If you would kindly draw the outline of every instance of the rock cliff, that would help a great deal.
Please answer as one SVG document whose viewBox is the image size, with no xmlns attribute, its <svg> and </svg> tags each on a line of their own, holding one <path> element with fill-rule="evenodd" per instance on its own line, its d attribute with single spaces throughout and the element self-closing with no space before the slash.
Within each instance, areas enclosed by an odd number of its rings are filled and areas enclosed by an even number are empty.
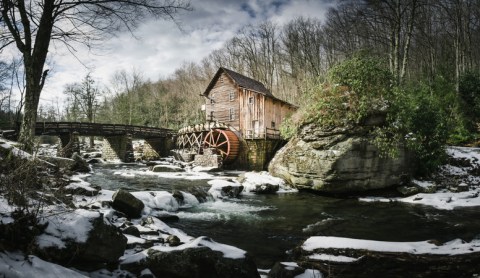
<svg viewBox="0 0 480 278">
<path fill-rule="evenodd" d="M 269 166 L 269 172 L 273 175 L 284 179 L 298 189 L 309 189 L 325 193 L 349 193 L 384 188 L 400 184 L 405 176 L 409 175 L 412 167 L 411 158 L 405 148 L 399 147 L 397 158 L 382 158 L 378 149 L 372 142 L 372 138 L 368 134 L 368 127 L 346 128 L 337 128 L 326 131 L 319 128 L 312 124 L 301 127 L 298 134 L 279 151 L 272 160 Z"/>
</svg>

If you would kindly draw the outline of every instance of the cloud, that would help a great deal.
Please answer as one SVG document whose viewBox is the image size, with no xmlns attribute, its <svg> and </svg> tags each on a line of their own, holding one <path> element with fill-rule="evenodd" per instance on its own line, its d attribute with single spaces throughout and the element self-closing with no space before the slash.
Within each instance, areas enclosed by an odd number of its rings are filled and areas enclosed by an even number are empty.
<svg viewBox="0 0 480 278">
<path fill-rule="evenodd" d="M 90 70 L 95 79 L 104 84 L 108 84 L 111 77 L 118 70 L 130 71 L 134 69 L 141 72 L 143 76 L 153 81 L 169 76 L 185 62 L 199 62 L 214 50 L 219 48 L 244 26 L 270 20 L 280 25 L 298 16 L 323 18 L 327 9 L 332 5 L 333 1 L 323 0 L 233 0 L 229 1 L 219 0 L 192 1 L 194 10 L 190 12 L 182 12 L 178 17 L 178 25 L 170 21 L 162 21 L 146 20 L 135 32 L 135 38 L 129 33 L 123 33 L 111 38 L 103 43 L 100 49 L 90 50 L 80 45 L 76 45 L 75 57 L 60 44 L 56 44 L 52 48 L 49 63 L 51 71 L 42 95 L 42 101 L 50 101 L 63 98 L 62 92 L 65 85 L 74 82 L 79 82 Z"/>
</svg>

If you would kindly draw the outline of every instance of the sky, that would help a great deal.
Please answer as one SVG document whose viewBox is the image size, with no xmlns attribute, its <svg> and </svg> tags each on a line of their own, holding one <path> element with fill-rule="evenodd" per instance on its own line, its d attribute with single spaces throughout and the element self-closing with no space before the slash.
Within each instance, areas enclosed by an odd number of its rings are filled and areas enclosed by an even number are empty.
<svg viewBox="0 0 480 278">
<path fill-rule="evenodd" d="M 268 20 L 280 25 L 300 16 L 323 19 L 328 8 L 333 5 L 334 0 L 191 0 L 192 11 L 183 11 L 177 15 L 177 24 L 171 21 L 145 19 L 134 32 L 135 38 L 129 33 L 121 33 L 103 43 L 101 47 L 89 50 L 79 44 L 73 53 L 67 50 L 62 44 L 56 43 L 52 44 L 48 60 L 49 75 L 41 96 L 41 104 L 46 105 L 60 103 L 64 101 L 63 90 L 66 84 L 80 81 L 88 72 L 92 72 L 92 77 L 101 84 L 108 84 L 116 71 L 123 70 L 130 72 L 134 70 L 141 73 L 144 78 L 153 81 L 168 77 L 185 62 L 199 62 L 214 50 L 220 48 L 243 27 L 249 24 L 255 25 Z"/>
</svg>

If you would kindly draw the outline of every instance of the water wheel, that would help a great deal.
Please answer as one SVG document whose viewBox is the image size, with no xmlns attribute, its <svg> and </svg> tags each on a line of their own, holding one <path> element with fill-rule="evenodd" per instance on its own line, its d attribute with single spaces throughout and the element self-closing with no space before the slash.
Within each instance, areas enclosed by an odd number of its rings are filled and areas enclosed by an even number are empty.
<svg viewBox="0 0 480 278">
<path fill-rule="evenodd" d="M 233 162 L 236 158 L 239 153 L 240 149 L 240 144 L 239 140 L 237 136 L 234 132 L 230 130 L 218 129 L 211 129 L 206 135 L 204 139 L 204 148 L 213 148 L 217 150 L 217 153 L 221 155 L 223 159 L 223 163 L 226 164 Z"/>
</svg>

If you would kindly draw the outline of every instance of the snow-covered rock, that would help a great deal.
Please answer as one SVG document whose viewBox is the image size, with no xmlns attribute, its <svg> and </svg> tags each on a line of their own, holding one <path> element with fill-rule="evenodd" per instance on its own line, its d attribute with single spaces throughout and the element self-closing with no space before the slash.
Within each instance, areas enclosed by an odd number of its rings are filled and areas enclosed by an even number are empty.
<svg viewBox="0 0 480 278">
<path fill-rule="evenodd" d="M 440 167 L 440 171 L 436 174 L 435 181 L 425 181 L 413 180 L 412 183 L 415 188 L 418 189 L 419 193 L 403 198 L 365 197 L 359 198 L 360 201 L 369 202 L 400 202 L 418 205 L 425 205 L 434 207 L 438 209 L 450 210 L 461 207 L 475 207 L 480 206 L 480 148 L 452 147 L 448 147 L 446 151 L 449 157 L 448 163 Z"/>
<path fill-rule="evenodd" d="M 26 256 L 20 253 L 7 253 L 0 253 L 0 273 L 2 277 L 28 278 L 33 277 L 38 277 L 61 278 L 67 277 L 72 278 L 86 278 L 87 276 L 75 271 L 62 266 L 45 261 L 33 255 Z"/>
<path fill-rule="evenodd" d="M 140 273 L 140 271 L 147 268 L 158 277 L 247 277 L 259 277 L 257 269 L 252 259 L 242 250 L 235 247 L 218 243 L 206 237 L 198 237 L 178 246 L 158 245 L 150 248 L 142 252 L 127 256 L 123 256 L 121 264 L 121 268 L 129 271 L 133 273 Z"/>
<path fill-rule="evenodd" d="M 45 217 L 43 221 L 48 224 L 45 230 L 36 240 L 36 252 L 41 258 L 57 262 L 66 263 L 78 262 L 82 264 L 86 262 L 95 263 L 115 263 L 125 250 L 127 241 L 118 228 L 108 222 L 101 213 L 82 209 L 78 209 L 70 212 L 66 212 Z"/>
<path fill-rule="evenodd" d="M 302 267 L 316 266 L 324 273 L 341 273 L 343 277 L 359 277 L 360 272 L 362 277 L 424 277 L 427 272 L 429 277 L 445 277 L 458 276 L 461 272 L 461 277 L 470 277 L 479 271 L 480 255 L 480 239 L 467 242 L 457 239 L 442 244 L 437 241 L 399 242 L 392 242 L 335 237 L 323 236 L 316 236 L 308 238 L 300 247 L 294 250 L 295 261 L 302 261 Z"/>
<path fill-rule="evenodd" d="M 138 218 L 140 217 L 145 206 L 143 202 L 134 196 L 126 190 L 121 189 L 116 191 L 112 197 L 112 207 L 119 211 L 124 213 L 128 216 L 132 218 Z"/>
<path fill-rule="evenodd" d="M 222 180 L 218 179 L 216 180 L 212 180 L 207 183 L 212 186 L 211 187 L 208 192 L 214 199 L 232 198 L 236 198 L 240 195 L 244 188 L 239 182 L 234 181 Z"/>
<path fill-rule="evenodd" d="M 271 176 L 268 172 L 262 171 L 264 172 L 248 172 L 241 175 L 238 178 L 240 182 L 244 187 L 246 192 L 253 192 L 259 194 L 263 194 L 281 192 L 294 192 L 297 191 L 287 186 L 284 180 L 280 178 Z"/>
<path fill-rule="evenodd" d="M 156 165 L 152 167 L 152 172 L 184 172 L 184 169 L 178 166 L 170 165 Z"/>
</svg>

